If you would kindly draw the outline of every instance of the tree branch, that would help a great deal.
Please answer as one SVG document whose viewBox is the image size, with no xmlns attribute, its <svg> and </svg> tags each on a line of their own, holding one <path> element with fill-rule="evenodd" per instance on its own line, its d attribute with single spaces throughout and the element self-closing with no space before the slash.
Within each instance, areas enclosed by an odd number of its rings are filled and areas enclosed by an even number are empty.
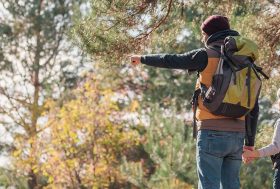
<svg viewBox="0 0 280 189">
<path fill-rule="evenodd" d="M 139 41 L 140 40 L 147 37 L 148 36 L 154 31 L 166 20 L 170 13 L 172 5 L 173 0 L 169 0 L 168 5 L 168 7 L 166 15 L 161 18 L 155 25 L 151 30 L 152 31 L 146 32 L 148 33 L 141 34 L 136 37 Z"/>
</svg>

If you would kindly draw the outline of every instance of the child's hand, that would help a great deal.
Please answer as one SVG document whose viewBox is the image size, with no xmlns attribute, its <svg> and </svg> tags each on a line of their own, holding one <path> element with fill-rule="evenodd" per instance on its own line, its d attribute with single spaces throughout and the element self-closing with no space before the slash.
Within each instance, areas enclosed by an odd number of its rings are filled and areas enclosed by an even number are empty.
<svg viewBox="0 0 280 189">
<path fill-rule="evenodd" d="M 244 149 L 243 156 L 245 158 L 254 158 L 259 157 L 259 152 L 256 150 L 252 150 L 254 151 L 250 150 Z"/>
<path fill-rule="evenodd" d="M 252 162 L 255 158 L 251 157 L 247 157 L 247 155 L 245 158 L 244 154 L 244 152 L 242 155 L 242 159 L 243 163 L 248 164 Z M 254 151 L 254 146 L 243 146 L 243 152 L 245 151 Z"/>
<path fill-rule="evenodd" d="M 245 164 L 249 164 L 251 162 L 256 158 L 260 156 L 259 152 L 257 151 L 259 150 L 255 150 L 251 151 L 253 150 L 244 149 L 244 151 L 242 155 L 242 159 Z"/>
<path fill-rule="evenodd" d="M 242 154 L 242 160 L 244 164 L 249 164 L 256 158 L 249 157 L 245 158 Z"/>
</svg>

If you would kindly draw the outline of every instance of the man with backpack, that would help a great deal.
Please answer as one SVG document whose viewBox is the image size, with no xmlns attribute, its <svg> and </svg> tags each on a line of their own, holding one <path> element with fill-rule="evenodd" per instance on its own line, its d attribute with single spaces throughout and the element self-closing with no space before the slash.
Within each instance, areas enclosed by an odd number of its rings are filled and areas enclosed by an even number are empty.
<svg viewBox="0 0 280 189">
<path fill-rule="evenodd" d="M 258 116 L 259 111 L 258 100 L 261 84 L 258 72 L 261 71 L 253 63 L 257 56 L 257 47 L 253 42 L 240 36 L 238 32 L 230 29 L 228 18 L 220 15 L 212 15 L 205 20 L 201 25 L 201 30 L 205 47 L 206 48 L 196 49 L 184 54 L 167 54 L 135 55 L 131 56 L 131 61 L 133 65 L 144 64 L 162 68 L 179 69 L 183 69 L 191 71 L 197 71 L 199 74 L 193 99 L 194 119 L 194 137 L 197 137 L 196 151 L 197 170 L 199 181 L 199 189 L 216 189 L 220 188 L 229 189 L 236 189 L 240 188 L 239 173 L 241 165 L 243 148 L 253 150 Z"/>
</svg>

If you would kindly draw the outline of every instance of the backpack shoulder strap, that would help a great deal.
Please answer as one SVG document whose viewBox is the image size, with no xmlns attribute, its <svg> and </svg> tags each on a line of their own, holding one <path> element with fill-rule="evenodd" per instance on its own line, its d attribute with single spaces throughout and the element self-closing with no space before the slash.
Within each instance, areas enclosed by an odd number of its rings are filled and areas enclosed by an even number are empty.
<svg viewBox="0 0 280 189">
<path fill-rule="evenodd" d="M 267 74 L 262 71 L 262 67 L 260 67 L 254 64 L 253 69 L 254 69 L 259 73 L 266 79 L 269 79 L 269 76 Z"/>
<path fill-rule="evenodd" d="M 197 132 L 196 113 L 198 105 L 198 100 L 199 96 L 201 93 L 201 89 L 199 88 L 195 90 L 193 94 L 191 103 L 193 108 L 193 138 L 195 139 L 197 136 Z M 185 140 L 186 138 L 186 130 L 185 132 Z"/>
</svg>

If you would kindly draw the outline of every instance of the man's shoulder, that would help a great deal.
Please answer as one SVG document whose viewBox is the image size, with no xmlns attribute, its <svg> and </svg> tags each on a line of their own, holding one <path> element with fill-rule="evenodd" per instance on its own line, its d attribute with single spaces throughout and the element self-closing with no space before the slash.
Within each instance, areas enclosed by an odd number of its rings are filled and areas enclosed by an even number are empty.
<svg viewBox="0 0 280 189">
<path fill-rule="evenodd" d="M 200 59 L 204 59 L 208 57 L 207 50 L 206 52 L 206 48 L 197 48 L 199 49 L 194 49 L 189 51 L 185 53 L 186 54 L 184 55 L 191 56 L 192 59 L 196 59 L 196 58 Z"/>
<path fill-rule="evenodd" d="M 187 52 L 188 53 L 205 53 L 206 52 L 206 48 L 196 48 L 198 49 L 194 49 Z"/>
<path fill-rule="evenodd" d="M 192 68 L 187 69 L 191 72 L 194 71 L 202 71 L 207 66 L 208 62 L 208 56 L 205 48 L 199 48 L 197 49 L 196 49 L 189 51 L 185 53 L 185 57 L 186 55 L 190 61 L 191 64 L 193 65 Z"/>
</svg>

